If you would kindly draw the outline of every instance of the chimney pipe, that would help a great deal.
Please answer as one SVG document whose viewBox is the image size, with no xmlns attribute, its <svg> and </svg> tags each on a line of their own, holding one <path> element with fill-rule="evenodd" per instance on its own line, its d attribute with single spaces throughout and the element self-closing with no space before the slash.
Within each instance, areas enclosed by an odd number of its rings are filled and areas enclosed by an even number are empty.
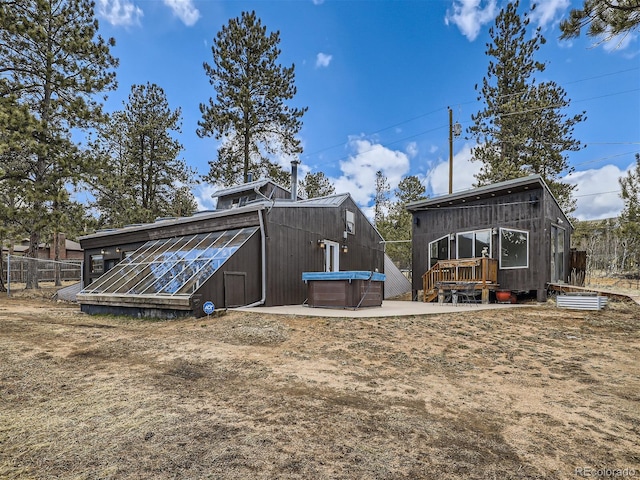
<svg viewBox="0 0 640 480">
<path fill-rule="evenodd" d="M 249 183 L 253 181 L 253 176 L 251 172 L 250 171 L 247 175 L 247 183 Z"/>
<path fill-rule="evenodd" d="M 291 200 L 295 202 L 297 199 L 297 194 L 298 174 L 298 164 L 301 162 L 298 160 L 292 160 L 291 163 Z"/>
</svg>

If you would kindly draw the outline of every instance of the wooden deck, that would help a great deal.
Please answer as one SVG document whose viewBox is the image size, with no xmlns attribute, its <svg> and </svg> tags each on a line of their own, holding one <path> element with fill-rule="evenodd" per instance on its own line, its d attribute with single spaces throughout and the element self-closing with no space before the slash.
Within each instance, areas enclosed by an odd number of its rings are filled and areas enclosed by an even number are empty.
<svg viewBox="0 0 640 480">
<path fill-rule="evenodd" d="M 439 261 L 428 271 L 423 274 L 423 302 L 430 302 L 438 299 L 438 293 L 445 289 L 459 289 L 462 284 L 475 283 L 476 289 L 482 291 L 482 303 L 488 303 L 489 291 L 498 289 L 497 279 L 498 263 L 496 259 L 482 257 L 476 258 L 445 260 Z"/>
</svg>

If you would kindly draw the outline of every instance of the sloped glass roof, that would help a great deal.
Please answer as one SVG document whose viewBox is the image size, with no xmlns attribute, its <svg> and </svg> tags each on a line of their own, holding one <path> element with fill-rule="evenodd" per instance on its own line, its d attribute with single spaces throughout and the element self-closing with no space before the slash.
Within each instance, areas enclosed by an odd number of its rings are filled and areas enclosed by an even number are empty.
<svg viewBox="0 0 640 480">
<path fill-rule="evenodd" d="M 144 295 L 149 296 L 184 296 L 189 297 L 205 282 L 257 231 L 259 227 L 246 228 L 149 241 L 84 289 L 81 293 L 90 294 L 108 294 L 130 296 Z"/>
</svg>

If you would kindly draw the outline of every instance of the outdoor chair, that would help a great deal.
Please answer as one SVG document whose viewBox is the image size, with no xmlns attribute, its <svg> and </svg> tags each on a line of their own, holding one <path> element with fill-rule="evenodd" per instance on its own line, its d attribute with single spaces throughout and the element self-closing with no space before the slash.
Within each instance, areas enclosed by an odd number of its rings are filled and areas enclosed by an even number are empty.
<svg viewBox="0 0 640 480">
<path fill-rule="evenodd" d="M 481 299 L 477 296 L 481 295 L 481 291 L 476 289 L 476 283 L 472 282 L 468 283 L 461 284 L 459 289 L 457 289 L 457 303 L 462 303 L 477 304 L 481 303 Z"/>
</svg>

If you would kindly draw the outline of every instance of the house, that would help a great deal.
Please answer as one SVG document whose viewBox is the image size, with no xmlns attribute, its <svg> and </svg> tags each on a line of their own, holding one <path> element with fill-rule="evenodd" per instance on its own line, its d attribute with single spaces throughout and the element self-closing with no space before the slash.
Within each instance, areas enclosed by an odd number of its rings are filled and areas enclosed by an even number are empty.
<svg viewBox="0 0 640 480">
<path fill-rule="evenodd" d="M 302 272 L 354 270 L 384 271 L 384 246 L 380 235 L 347 193 L 303 200 L 269 179 L 263 179 L 215 192 L 218 208 L 182 218 L 161 218 L 150 224 L 132 225 L 117 229 L 102 231 L 80 238 L 85 254 L 84 288 L 77 296 L 82 310 L 89 313 L 118 313 L 169 318 L 186 315 L 203 316 L 203 303 L 212 301 L 217 308 L 257 305 L 273 306 L 304 303 L 307 296 L 307 287 L 302 280 Z"/>
<path fill-rule="evenodd" d="M 408 204 L 407 208 L 413 216 L 412 257 L 413 277 L 412 288 L 414 300 L 422 289 L 425 301 L 437 299 L 437 283 L 442 280 L 459 281 L 470 280 L 477 282 L 479 289 L 484 281 L 485 289 L 535 293 L 538 301 L 546 301 L 547 283 L 566 282 L 569 274 L 571 224 L 540 175 L 533 175 Z"/>
<path fill-rule="evenodd" d="M 80 243 L 66 239 L 65 233 L 58 233 L 59 250 L 58 255 L 59 260 L 74 260 L 83 261 L 84 255 Z M 2 246 L 3 255 L 11 254 L 17 256 L 26 256 L 29 249 L 29 239 L 25 239 L 21 242 L 10 247 Z M 44 259 L 55 260 L 54 238 L 48 243 L 39 243 L 38 250 L 37 259 Z"/>
</svg>

